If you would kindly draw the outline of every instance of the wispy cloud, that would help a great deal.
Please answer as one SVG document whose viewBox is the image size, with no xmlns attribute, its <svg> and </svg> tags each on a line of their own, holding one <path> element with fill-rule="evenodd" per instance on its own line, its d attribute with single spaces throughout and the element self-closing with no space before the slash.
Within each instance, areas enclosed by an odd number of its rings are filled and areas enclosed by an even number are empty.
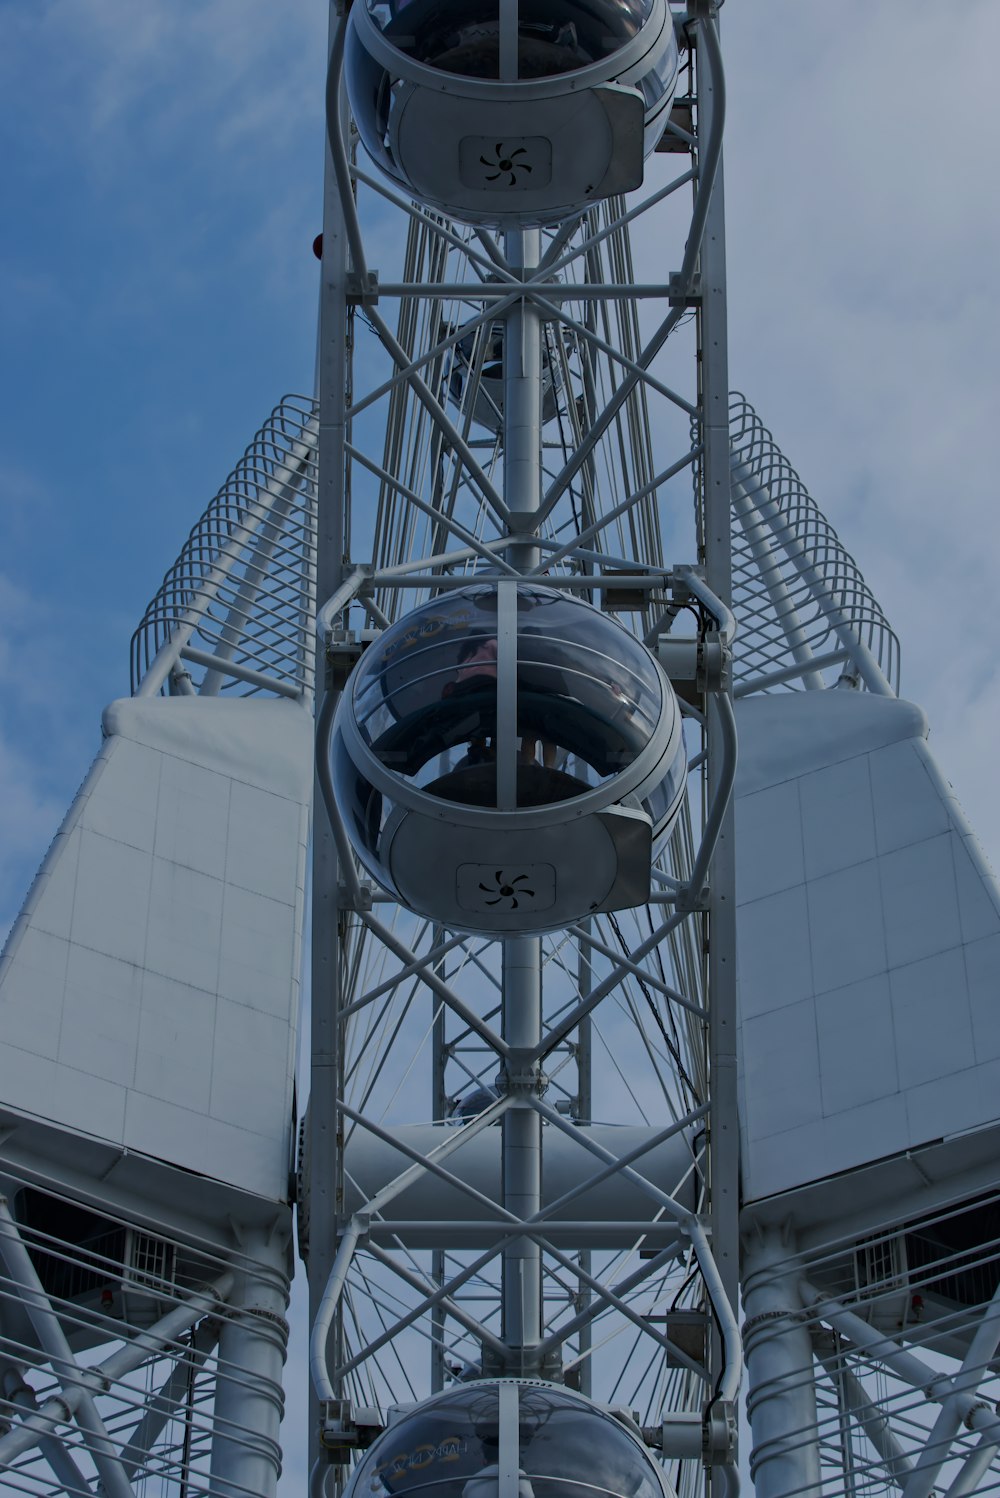
<svg viewBox="0 0 1000 1498">
<path fill-rule="evenodd" d="M 956 24 L 943 25 L 940 7 L 923 0 L 905 6 L 803 6 L 795 0 L 770 0 L 766 6 L 728 6 L 723 16 L 731 96 L 727 180 L 732 379 L 748 394 L 858 561 L 902 639 L 903 689 L 928 712 L 934 746 L 987 847 L 1000 854 L 1000 810 L 995 809 L 991 747 L 1000 731 L 1000 694 L 991 629 L 975 627 L 1000 571 L 994 444 L 1000 314 L 992 268 L 1000 251 L 1000 201 L 983 185 L 993 179 L 1000 146 L 1000 121 L 991 103 L 1000 37 L 1000 9 L 989 0 L 972 0 Z"/>
</svg>

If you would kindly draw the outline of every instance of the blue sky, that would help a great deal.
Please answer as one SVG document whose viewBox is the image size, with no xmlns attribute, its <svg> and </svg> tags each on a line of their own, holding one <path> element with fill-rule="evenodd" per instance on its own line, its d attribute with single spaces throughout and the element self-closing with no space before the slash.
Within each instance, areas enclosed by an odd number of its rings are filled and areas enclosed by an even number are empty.
<svg viewBox="0 0 1000 1498">
<path fill-rule="evenodd" d="M 317 269 L 310 243 L 320 224 L 325 10 L 322 0 L 0 0 L 0 156 L 5 168 L 0 256 L 3 380 L 0 428 L 0 931 L 5 929 L 97 746 L 103 704 L 128 690 L 128 636 L 187 533 L 265 415 L 283 393 L 312 387 Z M 995 865 L 1000 857 L 1000 806 L 994 787 L 1000 708 L 994 599 L 1000 562 L 995 449 L 1000 337 L 997 58 L 1000 54 L 1000 5 L 982 0 L 944 11 L 936 0 L 728 1 L 722 16 L 731 95 L 727 171 L 732 381 L 753 401 L 858 561 L 903 641 L 903 691 L 928 711 L 934 745 Z"/>
<path fill-rule="evenodd" d="M 0 415 L 0 925 L 6 926 L 97 742 L 101 706 L 127 690 L 128 637 L 184 536 L 266 413 L 283 393 L 312 386 L 317 268 L 309 246 L 320 221 L 324 18 L 323 0 L 213 0 L 0 0 L 0 143 L 6 178 L 0 268 L 4 395 Z M 755 404 L 855 555 L 903 640 L 903 688 L 929 711 L 936 746 L 988 848 L 1000 854 L 1000 810 L 993 805 L 991 762 L 1000 713 L 989 605 L 1000 562 L 992 439 L 996 419 L 1000 213 L 994 191 L 999 128 L 991 100 L 1000 45 L 1000 10 L 992 0 L 971 0 L 951 27 L 931 0 L 806 5 L 800 0 L 729 0 L 723 15 L 731 101 L 727 168 L 732 380 Z"/>
</svg>

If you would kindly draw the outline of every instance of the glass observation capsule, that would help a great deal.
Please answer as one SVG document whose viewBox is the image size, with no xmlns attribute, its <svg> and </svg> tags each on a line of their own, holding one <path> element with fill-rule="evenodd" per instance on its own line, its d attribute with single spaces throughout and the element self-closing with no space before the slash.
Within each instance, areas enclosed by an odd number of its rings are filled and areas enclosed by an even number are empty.
<svg viewBox="0 0 1000 1498">
<path fill-rule="evenodd" d="M 498 320 L 482 327 L 473 326 L 455 343 L 448 380 L 449 395 L 458 408 L 464 406 L 468 389 L 473 388 L 471 419 L 498 436 L 502 431 L 505 387 L 504 346 L 506 333 L 504 321 Z M 563 373 L 554 336 L 545 328 L 541 361 L 541 419 L 543 424 L 554 419 L 565 406 Z M 457 329 L 442 325 L 441 338 L 451 336 Z"/>
<path fill-rule="evenodd" d="M 332 749 L 337 799 L 358 857 L 376 880 L 411 908 L 459 929 L 503 932 L 553 929 L 592 912 L 638 905 L 648 897 L 651 860 L 669 835 L 685 791 L 686 763 L 679 708 L 667 678 L 645 647 L 616 621 L 557 589 L 510 580 L 465 586 L 424 604 L 384 633 L 365 653 L 337 710 Z"/>
<path fill-rule="evenodd" d="M 484 0 L 360 0 L 350 10 L 345 56 L 346 82 L 353 114 L 365 148 L 382 170 L 409 193 L 463 221 L 508 226 L 556 223 L 603 198 L 641 185 L 644 160 L 663 133 L 677 80 L 679 53 L 667 0 Z"/>
<path fill-rule="evenodd" d="M 660 1466 L 623 1421 L 582 1396 L 563 1387 L 509 1379 L 459 1383 L 399 1418 L 368 1450 L 347 1487 L 345 1498 L 448 1498 L 498 1498 L 500 1465 L 518 1471 L 518 1498 L 673 1498 L 673 1492 Z M 516 1444 L 517 1450 L 501 1450 L 501 1427 L 508 1446 Z"/>
</svg>

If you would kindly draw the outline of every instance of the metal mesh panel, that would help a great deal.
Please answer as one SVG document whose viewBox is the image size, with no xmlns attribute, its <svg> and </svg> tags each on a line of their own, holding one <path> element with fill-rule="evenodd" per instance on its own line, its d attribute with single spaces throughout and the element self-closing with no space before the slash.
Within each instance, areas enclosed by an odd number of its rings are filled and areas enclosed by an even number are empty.
<svg viewBox="0 0 1000 1498">
<path fill-rule="evenodd" d="M 797 689 L 803 684 L 799 675 L 786 682 L 768 682 L 767 678 L 790 667 L 808 668 L 815 659 L 817 676 L 824 669 L 823 658 L 839 652 L 869 660 L 895 693 L 899 684 L 899 643 L 861 572 L 750 404 L 738 392 L 730 396 L 730 434 L 733 487 L 733 607 L 741 625 L 734 651 L 734 678 L 739 684 Z M 852 670 L 842 654 L 835 670 Z"/>
<path fill-rule="evenodd" d="M 275 408 L 191 533 L 133 636 L 131 650 L 131 686 L 134 694 L 159 651 L 182 637 L 185 660 L 206 673 L 200 689 L 244 694 L 310 690 L 312 673 L 313 562 L 315 549 L 315 469 L 316 423 L 310 398 L 289 395 Z"/>
</svg>

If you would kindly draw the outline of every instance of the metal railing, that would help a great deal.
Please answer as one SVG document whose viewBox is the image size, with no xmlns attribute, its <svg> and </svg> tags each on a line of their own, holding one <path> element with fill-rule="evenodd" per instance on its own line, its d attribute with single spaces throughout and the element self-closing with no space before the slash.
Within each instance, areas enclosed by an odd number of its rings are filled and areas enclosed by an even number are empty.
<svg viewBox="0 0 1000 1498">
<path fill-rule="evenodd" d="M 133 635 L 131 646 L 131 691 L 146 696 L 159 691 L 216 694 L 307 696 L 312 690 L 315 532 L 316 430 L 313 401 L 308 397 L 288 396 L 274 409 L 192 531 Z"/>
<path fill-rule="evenodd" d="M 740 635 L 734 650 L 734 678 L 739 696 L 758 690 L 817 688 L 831 683 L 822 673 L 833 668 L 869 690 L 885 695 L 898 693 L 900 660 L 898 639 L 857 566 L 764 424 L 744 397 L 735 391 L 730 398 L 730 434 L 733 495 L 733 609 L 740 621 Z"/>
</svg>

